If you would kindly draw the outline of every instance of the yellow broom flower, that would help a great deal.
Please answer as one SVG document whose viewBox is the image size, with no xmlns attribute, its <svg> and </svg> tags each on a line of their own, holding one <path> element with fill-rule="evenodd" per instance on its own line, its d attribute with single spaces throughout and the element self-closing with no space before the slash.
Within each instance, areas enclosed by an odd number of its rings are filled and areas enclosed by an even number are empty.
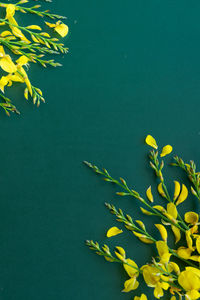
<svg viewBox="0 0 200 300">
<path fill-rule="evenodd" d="M 186 297 L 188 297 L 188 299 L 195 300 L 199 299 L 200 295 L 199 291 L 200 289 L 200 270 L 196 268 L 190 267 L 186 267 L 186 268 L 183 272 L 182 271 L 178 277 L 178 281 L 181 286 L 183 287 L 186 292 Z"/>
<path fill-rule="evenodd" d="M 65 37 L 68 33 L 69 29 L 68 26 L 60 21 L 57 21 L 55 24 L 47 22 L 45 22 L 46 25 L 51 28 L 55 28 L 54 29 L 60 36 Z"/>
</svg>

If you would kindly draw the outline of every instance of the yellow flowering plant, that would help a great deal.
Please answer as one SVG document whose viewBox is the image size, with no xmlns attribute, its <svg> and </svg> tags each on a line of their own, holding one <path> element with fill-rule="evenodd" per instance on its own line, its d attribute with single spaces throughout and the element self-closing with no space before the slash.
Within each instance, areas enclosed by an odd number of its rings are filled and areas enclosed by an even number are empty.
<svg viewBox="0 0 200 300">
<path fill-rule="evenodd" d="M 27 72 L 28 67 L 32 63 L 36 63 L 44 67 L 50 66 L 55 67 L 62 65 L 53 59 L 48 58 L 52 55 L 54 56 L 63 53 L 67 53 L 68 49 L 59 41 L 59 37 L 64 38 L 68 33 L 68 26 L 63 21 L 65 17 L 51 13 L 47 10 L 42 10 L 39 4 L 30 5 L 31 0 L 21 0 L 15 3 L 6 3 L 0 2 L 0 9 L 2 18 L 0 18 L 0 67 L 1 71 L 0 84 L 0 98 L 3 100 L 0 103 L 0 107 L 3 108 L 7 115 L 10 115 L 10 112 L 14 112 L 19 113 L 16 107 L 6 95 L 6 89 L 17 82 L 24 86 L 24 95 L 25 99 L 32 98 L 34 104 L 39 106 L 41 102 L 45 102 L 41 89 L 32 84 Z M 30 24 L 23 25 L 19 24 L 18 20 L 22 14 L 28 14 L 36 16 L 34 17 L 44 19 L 43 26 Z"/>
<path fill-rule="evenodd" d="M 168 190 L 166 182 L 163 174 L 164 162 L 163 157 L 170 154 L 173 150 L 171 145 L 166 145 L 159 152 L 156 140 L 149 134 L 144 141 L 152 148 L 149 154 L 150 165 L 157 177 L 158 183 L 156 183 L 158 195 L 153 195 L 151 185 L 145 192 L 145 196 L 141 196 L 138 192 L 128 186 L 126 181 L 122 178 L 116 179 L 111 176 L 106 169 L 100 169 L 96 166 L 86 161 L 84 163 L 96 173 L 103 176 L 104 180 L 114 184 L 122 189 L 116 195 L 123 196 L 130 196 L 138 200 L 141 204 L 140 210 L 142 214 L 149 216 L 158 217 L 158 222 L 155 226 L 161 238 L 157 239 L 154 235 L 150 234 L 142 220 L 136 220 L 128 214 L 126 214 L 119 208 L 118 210 L 113 204 L 105 203 L 109 211 L 116 216 L 116 220 L 124 224 L 125 228 L 133 233 L 142 243 L 155 245 L 155 255 L 150 262 L 140 266 L 131 258 L 127 257 L 125 249 L 121 246 L 117 246 L 113 252 L 110 249 L 106 244 L 102 246 L 92 240 L 87 240 L 86 245 L 108 261 L 122 264 L 128 276 L 124 284 L 123 292 L 129 292 L 134 291 L 135 294 L 133 300 L 159 299 L 165 295 L 171 300 L 181 299 L 194 300 L 200 299 L 200 247 L 199 216 L 198 212 L 192 211 L 188 211 L 182 216 L 179 212 L 179 207 L 189 198 L 189 191 L 185 184 L 178 181 L 174 181 L 174 191 L 172 195 Z M 197 172 L 195 162 L 185 163 L 180 157 L 175 156 L 172 165 L 179 167 L 186 173 L 191 183 L 190 189 L 192 194 L 200 201 L 200 172 Z M 152 288 L 153 295 L 137 295 L 137 289 L 142 279 L 148 287 Z M 106 234 L 107 238 L 122 234 L 123 230 L 115 226 L 108 229 Z M 155 199 L 160 195 L 166 204 L 155 203 Z M 174 236 L 174 241 L 171 246 L 170 234 Z"/>
</svg>

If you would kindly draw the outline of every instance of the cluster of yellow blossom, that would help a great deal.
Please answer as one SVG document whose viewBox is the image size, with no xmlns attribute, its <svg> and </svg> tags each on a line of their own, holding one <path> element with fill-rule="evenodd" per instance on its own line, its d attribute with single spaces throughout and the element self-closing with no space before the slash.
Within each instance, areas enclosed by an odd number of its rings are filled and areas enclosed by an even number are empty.
<svg viewBox="0 0 200 300">
<path fill-rule="evenodd" d="M 124 224 L 125 228 L 129 230 L 141 241 L 146 244 L 154 244 L 156 248 L 157 253 L 150 263 L 144 265 L 139 267 L 134 260 L 126 257 L 126 253 L 123 247 L 116 246 L 115 256 L 111 254 L 109 247 L 105 245 L 101 248 L 97 242 L 90 241 L 86 241 L 87 245 L 98 254 L 104 256 L 108 261 L 122 263 L 125 270 L 129 277 L 125 282 L 123 292 L 135 291 L 138 287 L 140 277 L 142 277 L 147 286 L 153 289 L 153 294 L 156 299 L 159 299 L 165 295 L 165 291 L 171 294 L 170 300 L 183 299 L 183 297 L 187 300 L 195 300 L 200 299 L 200 270 L 199 266 L 200 260 L 200 250 L 199 213 L 192 211 L 187 211 L 182 218 L 177 208 L 189 197 L 189 191 L 185 184 L 178 181 L 174 181 L 174 191 L 172 196 L 168 191 L 163 174 L 164 161 L 161 158 L 172 152 L 173 148 L 169 145 L 164 146 L 159 154 L 158 147 L 155 139 L 149 134 L 145 140 L 148 145 L 155 149 L 150 151 L 150 165 L 153 170 L 160 181 L 157 186 L 158 195 L 165 199 L 166 205 L 154 204 L 156 196 L 152 194 L 151 185 L 147 189 L 144 198 L 137 192 L 129 187 L 124 179 L 120 178 L 120 180 L 114 179 L 105 169 L 101 170 L 96 166 L 86 162 L 84 162 L 98 174 L 103 175 L 105 181 L 113 182 L 125 191 L 116 193 L 121 196 L 131 196 L 139 200 L 142 204 L 141 210 L 143 214 L 150 216 L 157 216 L 162 222 L 155 225 L 161 237 L 159 240 L 147 231 L 145 224 L 140 220 L 134 220 L 130 215 L 124 214 L 121 209 L 116 209 L 114 205 L 106 203 L 107 208 L 114 214 L 119 222 Z M 191 160 L 190 164 L 185 164 L 182 159 L 175 157 L 176 163 L 172 164 L 181 167 L 187 173 L 189 178 L 192 182 L 191 191 L 199 200 L 200 192 L 198 184 L 193 184 L 200 181 L 200 173 L 196 171 L 196 165 Z M 115 226 L 107 230 L 106 236 L 109 238 L 121 234 L 123 230 Z M 133 300 L 147 300 L 147 296 L 143 294 L 140 296 L 135 296 Z M 168 235 L 174 235 L 174 243 L 172 247 L 168 241 Z"/>
<path fill-rule="evenodd" d="M 56 67 L 61 65 L 60 64 L 51 59 L 52 60 L 45 59 L 45 55 L 62 53 L 66 53 L 68 49 L 64 47 L 64 45 L 60 43 L 58 38 L 53 36 L 47 32 L 43 32 L 41 27 L 37 25 L 33 25 L 23 26 L 18 24 L 15 17 L 16 12 L 18 11 L 22 13 L 30 13 L 41 17 L 45 17 L 58 20 L 54 23 L 44 22 L 48 27 L 53 29 L 56 33 L 62 37 L 65 37 L 68 33 L 68 26 L 59 19 L 65 18 L 64 17 L 52 14 L 47 11 L 39 11 L 40 5 L 36 5 L 32 7 L 22 6 L 24 4 L 28 2 L 28 0 L 22 0 L 15 4 L 10 3 L 6 4 L 1 2 L 0 6 L 5 12 L 5 17 L 0 19 L 0 27 L 6 29 L 0 32 L 0 67 L 2 71 L 2 75 L 0 79 L 0 89 L 2 93 L 0 95 L 3 101 L 0 105 L 9 116 L 9 111 L 18 112 L 16 108 L 7 97 L 4 96 L 5 91 L 5 87 L 9 87 L 12 86 L 13 82 L 25 83 L 24 96 L 27 100 L 30 95 L 33 99 L 33 103 L 39 106 L 41 101 L 45 102 L 42 92 L 40 89 L 32 85 L 26 72 L 25 67 L 27 68 L 31 62 L 40 64 L 45 67 L 48 65 Z"/>
</svg>

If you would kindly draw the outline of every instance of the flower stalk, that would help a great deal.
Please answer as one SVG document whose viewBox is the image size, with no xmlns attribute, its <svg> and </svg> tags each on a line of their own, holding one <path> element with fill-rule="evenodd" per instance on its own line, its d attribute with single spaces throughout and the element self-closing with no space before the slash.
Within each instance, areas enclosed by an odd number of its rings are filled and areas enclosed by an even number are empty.
<svg viewBox="0 0 200 300">
<path fill-rule="evenodd" d="M 105 181 L 113 183 L 123 189 L 116 194 L 120 196 L 130 196 L 139 200 L 146 208 L 140 207 L 142 213 L 149 216 L 157 216 L 162 223 L 154 224 L 160 234 L 161 239 L 157 239 L 148 232 L 144 223 L 140 220 L 135 220 L 129 214 L 125 214 L 121 209 L 117 209 L 113 204 L 105 203 L 110 212 L 115 215 L 118 222 L 123 223 L 126 229 L 130 231 L 142 242 L 146 244 L 154 244 L 158 253 L 150 262 L 139 267 L 133 259 L 127 257 L 124 248 L 117 246 L 116 248 L 115 255 L 112 254 L 108 245 L 100 247 L 98 242 L 86 240 L 86 245 L 93 250 L 99 255 L 103 256 L 107 261 L 121 263 L 129 277 L 125 282 L 123 292 L 135 291 L 139 285 L 138 279 L 142 277 L 147 286 L 153 288 L 153 295 L 155 299 L 159 299 L 164 296 L 166 290 L 172 295 L 170 300 L 182 299 L 183 296 L 188 300 L 196 300 L 200 298 L 200 253 L 199 214 L 188 210 L 182 217 L 178 210 L 179 205 L 183 203 L 188 197 L 188 189 L 182 182 L 182 186 L 178 181 L 174 181 L 175 188 L 174 195 L 170 195 L 163 175 L 164 161 L 159 162 L 159 156 L 164 157 L 172 152 L 172 146 L 168 145 L 163 147 L 161 153 L 159 153 L 156 141 L 152 136 L 148 135 L 145 140 L 148 145 L 155 149 L 149 152 L 150 166 L 154 171 L 160 182 L 157 187 L 159 195 L 166 200 L 166 205 L 162 206 L 158 204 L 154 205 L 154 198 L 150 185 L 146 191 L 146 198 L 142 197 L 138 192 L 128 186 L 126 181 L 122 178 L 118 180 L 112 177 L 106 169 L 100 169 L 96 166 L 86 161 L 84 163 L 96 173 L 102 176 Z M 192 160 L 189 164 L 185 164 L 181 158 L 175 156 L 173 165 L 182 168 L 187 174 L 192 184 L 191 191 L 200 201 L 200 172 L 196 172 L 196 166 Z M 112 227 L 107 232 L 107 239 L 124 232 L 117 227 Z M 173 234 L 175 239 L 174 247 L 168 245 L 168 234 Z M 143 294 L 140 296 L 135 295 L 134 300 L 147 300 L 147 296 Z M 174 257 L 179 260 L 180 264 L 173 260 Z M 167 226 L 171 227 L 171 232 L 167 230 Z"/>
</svg>

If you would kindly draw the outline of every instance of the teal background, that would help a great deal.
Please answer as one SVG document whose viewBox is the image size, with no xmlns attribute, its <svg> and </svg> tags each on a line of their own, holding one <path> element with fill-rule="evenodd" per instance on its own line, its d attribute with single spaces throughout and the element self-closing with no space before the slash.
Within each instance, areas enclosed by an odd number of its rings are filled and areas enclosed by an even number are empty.
<svg viewBox="0 0 200 300">
<path fill-rule="evenodd" d="M 155 249 L 140 243 L 129 231 L 109 240 L 105 239 L 105 232 L 110 227 L 116 225 L 114 217 L 104 208 L 104 202 L 110 202 L 137 218 L 141 218 L 137 201 L 116 196 L 117 188 L 104 182 L 81 163 L 85 159 L 108 169 L 114 177 L 125 177 L 131 187 L 143 194 L 148 186 L 156 181 L 148 164 L 147 155 L 148 147 L 144 146 L 144 137 L 149 133 L 153 135 L 161 146 L 168 143 L 174 146 L 174 153 L 180 154 L 186 161 L 193 159 L 199 162 L 200 130 L 199 120 L 200 84 L 200 1 L 173 0 L 161 1 L 157 0 L 95 1 L 70 1 L 60 0 L 43 6 L 68 16 L 67 23 L 70 28 L 70 33 L 65 41 L 69 48 L 69 55 L 57 59 L 63 63 L 63 68 L 45 70 L 33 65 L 29 72 L 32 82 L 44 91 L 47 103 L 38 109 L 23 99 L 21 87 L 14 87 L 10 93 L 22 115 L 13 115 L 9 118 L 1 112 L 0 128 L 1 154 L 0 175 L 0 299 L 7 300 L 72 300 L 100 300 L 104 299 L 129 300 L 147 290 L 142 284 L 137 292 L 122 294 L 123 283 L 128 277 L 119 265 L 109 263 L 92 253 L 84 244 L 84 239 L 94 239 L 112 246 L 123 245 L 128 255 L 137 261 L 139 265 L 150 261 Z M 172 179 L 184 179 L 181 171 L 169 167 L 165 173 L 170 176 L 169 191 L 173 191 Z M 145 216 L 144 221 L 154 233 L 152 222 Z M 190 196 L 191 200 L 187 207 L 196 208 L 195 200 Z M 152 290 L 149 290 L 149 299 L 153 299 Z M 36 22 L 32 16 L 32 24 Z"/>
</svg>

